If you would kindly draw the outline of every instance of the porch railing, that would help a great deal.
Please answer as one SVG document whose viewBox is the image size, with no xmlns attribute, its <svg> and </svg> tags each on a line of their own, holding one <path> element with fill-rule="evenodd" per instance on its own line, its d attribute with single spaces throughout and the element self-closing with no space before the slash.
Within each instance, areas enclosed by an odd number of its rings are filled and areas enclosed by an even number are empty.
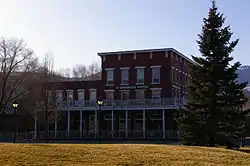
<svg viewBox="0 0 250 166">
<path fill-rule="evenodd" d="M 104 100 L 102 108 L 128 108 L 147 107 L 178 107 L 183 105 L 186 104 L 186 99 L 182 98 L 162 98 L 158 99 L 138 99 L 118 100 Z M 90 101 L 86 100 L 84 101 L 76 100 L 72 101 L 68 101 L 64 100 L 66 101 L 58 101 L 55 103 L 51 103 L 49 104 L 49 108 L 64 108 L 75 107 L 80 108 L 97 107 L 97 102 L 95 101 Z M 37 103 L 37 108 L 43 108 L 43 103 Z"/>
</svg>

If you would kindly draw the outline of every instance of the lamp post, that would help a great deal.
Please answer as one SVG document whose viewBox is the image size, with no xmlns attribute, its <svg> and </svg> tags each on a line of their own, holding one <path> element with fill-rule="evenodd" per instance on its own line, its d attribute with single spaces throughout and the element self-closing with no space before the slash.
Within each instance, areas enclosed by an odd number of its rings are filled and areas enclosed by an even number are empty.
<svg viewBox="0 0 250 166">
<path fill-rule="evenodd" d="M 16 114 L 17 112 L 18 104 L 15 100 L 12 105 L 14 109 L 14 110 L 15 124 L 14 122 L 15 126 L 13 138 L 13 142 L 14 144 L 16 140 L 16 136 L 17 124 Z"/>
<path fill-rule="evenodd" d="M 98 119 L 97 117 L 98 121 L 98 142 L 100 145 L 100 115 L 101 109 L 103 102 L 101 95 L 98 99 L 97 103 L 99 107 L 99 109 L 97 115 Z"/>
</svg>

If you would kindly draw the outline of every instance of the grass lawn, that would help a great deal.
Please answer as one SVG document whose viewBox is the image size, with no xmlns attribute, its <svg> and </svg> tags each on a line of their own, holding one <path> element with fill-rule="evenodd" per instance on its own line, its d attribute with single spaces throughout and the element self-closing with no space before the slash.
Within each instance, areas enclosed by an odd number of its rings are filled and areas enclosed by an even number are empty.
<svg viewBox="0 0 250 166">
<path fill-rule="evenodd" d="M 150 165 L 154 166 L 159 165 L 166 165 L 177 166 L 186 165 L 184 166 L 193 165 L 217 165 L 236 166 L 243 165 L 245 166 L 250 165 L 250 149 L 245 148 L 244 151 L 236 151 L 217 148 L 194 147 L 162 145 L 129 144 L 0 144 L 0 165 L 8 165 L 12 166 L 17 165 L 19 166 L 24 165 L 63 165 L 67 166 L 74 165 L 84 165 L 88 166 L 95 165 L 104 165 L 108 166 L 117 165 Z"/>
</svg>

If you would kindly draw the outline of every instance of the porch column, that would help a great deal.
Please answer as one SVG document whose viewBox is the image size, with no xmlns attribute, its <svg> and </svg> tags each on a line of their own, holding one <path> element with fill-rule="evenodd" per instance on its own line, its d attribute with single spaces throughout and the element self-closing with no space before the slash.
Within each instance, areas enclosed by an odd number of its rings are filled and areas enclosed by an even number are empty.
<svg viewBox="0 0 250 166">
<path fill-rule="evenodd" d="M 145 114 L 146 110 L 143 110 L 143 139 L 146 139 L 146 127 L 145 118 Z"/>
<path fill-rule="evenodd" d="M 79 125 L 80 133 L 80 138 L 82 138 L 82 109 L 80 109 L 80 127 Z"/>
<path fill-rule="evenodd" d="M 166 136 L 165 125 L 165 111 L 163 108 L 162 113 L 162 126 L 163 138 L 167 137 Z"/>
<path fill-rule="evenodd" d="M 95 138 L 97 138 L 98 131 L 96 130 L 98 130 L 97 127 L 97 122 L 98 124 L 97 119 L 97 110 L 95 110 Z"/>
<path fill-rule="evenodd" d="M 37 116 L 35 112 L 34 123 L 34 139 L 37 139 Z"/>
<path fill-rule="evenodd" d="M 55 135 L 55 139 L 57 136 L 57 121 L 58 117 L 57 110 L 55 110 L 55 125 L 54 123 L 55 127 L 55 134 L 54 132 Z"/>
<path fill-rule="evenodd" d="M 114 111 L 113 109 L 111 115 L 112 113 L 111 117 L 112 115 L 112 121 L 111 124 L 112 122 L 111 126 L 112 130 L 111 128 L 112 132 L 112 138 L 114 138 Z"/>
<path fill-rule="evenodd" d="M 127 140 L 128 134 L 128 111 L 126 108 L 125 117 L 125 137 Z"/>
<path fill-rule="evenodd" d="M 67 126 L 67 135 L 69 138 L 70 134 L 70 110 L 68 110 L 68 119 L 67 123 L 68 121 Z"/>
</svg>

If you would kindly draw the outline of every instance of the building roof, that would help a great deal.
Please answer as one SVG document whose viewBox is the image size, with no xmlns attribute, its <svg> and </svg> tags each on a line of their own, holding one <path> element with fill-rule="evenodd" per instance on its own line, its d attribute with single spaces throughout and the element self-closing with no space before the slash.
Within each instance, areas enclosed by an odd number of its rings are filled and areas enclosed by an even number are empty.
<svg viewBox="0 0 250 166">
<path fill-rule="evenodd" d="M 192 63 L 194 63 L 194 61 L 193 61 L 189 58 L 178 51 L 176 49 L 172 48 L 161 48 L 157 49 L 149 49 L 133 50 L 123 51 L 107 52 L 102 52 L 98 53 L 98 56 L 102 56 L 100 57 L 104 56 L 113 55 L 122 54 L 137 53 L 156 52 L 171 51 L 175 52 L 175 53 L 183 58 L 188 61 Z"/>
</svg>

